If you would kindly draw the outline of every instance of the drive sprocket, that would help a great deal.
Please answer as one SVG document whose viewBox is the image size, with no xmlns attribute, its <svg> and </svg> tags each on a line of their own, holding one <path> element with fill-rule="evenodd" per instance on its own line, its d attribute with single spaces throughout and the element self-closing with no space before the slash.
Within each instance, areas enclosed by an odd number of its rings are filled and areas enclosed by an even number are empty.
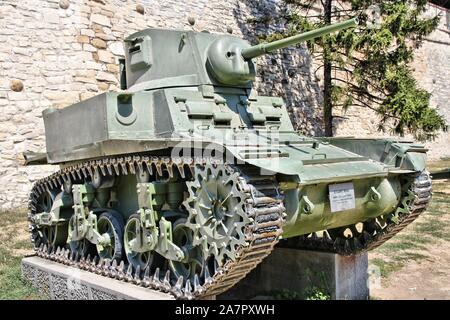
<svg viewBox="0 0 450 320">
<path fill-rule="evenodd" d="M 189 213 L 186 225 L 193 230 L 193 245 L 202 247 L 203 255 L 206 257 L 213 255 L 219 266 L 227 257 L 235 261 L 237 247 L 246 245 L 245 236 L 244 235 L 246 226 L 252 222 L 245 211 L 245 201 L 249 195 L 239 188 L 239 173 L 234 171 L 232 166 L 207 164 L 205 165 L 195 165 L 194 180 L 187 183 L 189 197 L 185 200 L 184 205 Z"/>
</svg>

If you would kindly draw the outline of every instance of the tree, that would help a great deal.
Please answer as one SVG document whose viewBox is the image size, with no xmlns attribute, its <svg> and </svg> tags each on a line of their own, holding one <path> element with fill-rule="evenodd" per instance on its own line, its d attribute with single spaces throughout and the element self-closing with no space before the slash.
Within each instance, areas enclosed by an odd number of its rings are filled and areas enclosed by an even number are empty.
<svg viewBox="0 0 450 320">
<path fill-rule="evenodd" d="M 419 141 L 433 139 L 440 130 L 446 130 L 445 120 L 430 104 L 430 94 L 419 87 L 408 64 L 413 60 L 414 49 L 419 47 L 425 37 L 437 28 L 440 17 L 427 18 L 422 15 L 426 10 L 427 0 L 353 0 L 349 1 L 327 0 L 284 0 L 284 9 L 282 15 L 286 19 L 288 28 L 284 33 L 270 35 L 264 40 L 274 40 L 300 32 L 306 31 L 351 17 L 358 16 L 363 27 L 354 29 L 348 29 L 310 41 L 307 45 L 312 53 L 317 54 L 323 63 L 316 71 L 323 69 L 324 101 L 323 112 L 325 135 L 332 136 L 332 111 L 334 107 L 341 107 L 345 110 L 351 106 L 373 109 L 380 117 L 379 130 L 385 131 L 390 127 L 394 134 L 403 135 L 411 132 Z M 364 27 L 370 18 L 371 10 L 376 10 L 381 17 L 381 22 L 375 27 Z M 312 8 L 317 5 L 321 6 L 320 14 L 311 14 Z"/>
</svg>

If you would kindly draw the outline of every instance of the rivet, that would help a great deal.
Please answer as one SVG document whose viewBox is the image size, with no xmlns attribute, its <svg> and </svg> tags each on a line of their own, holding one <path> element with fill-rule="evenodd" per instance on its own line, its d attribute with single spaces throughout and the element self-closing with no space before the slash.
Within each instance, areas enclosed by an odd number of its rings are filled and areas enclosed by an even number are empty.
<svg viewBox="0 0 450 320">
<path fill-rule="evenodd" d="M 136 11 L 141 14 L 145 14 L 145 7 L 141 4 L 137 4 L 136 7 Z"/>
<path fill-rule="evenodd" d="M 60 0 L 59 4 L 60 8 L 64 9 L 68 9 L 70 5 L 70 4 L 69 0 Z"/>
<path fill-rule="evenodd" d="M 23 90 L 24 86 L 22 82 L 23 81 L 17 80 L 12 80 L 10 84 L 10 89 L 13 91 L 17 92 L 21 92 Z"/>
</svg>

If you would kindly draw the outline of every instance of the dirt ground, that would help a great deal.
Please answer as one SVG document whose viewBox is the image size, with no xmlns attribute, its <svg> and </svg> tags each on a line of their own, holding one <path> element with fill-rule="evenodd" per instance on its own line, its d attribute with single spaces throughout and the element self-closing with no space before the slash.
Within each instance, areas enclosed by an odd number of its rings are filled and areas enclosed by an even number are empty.
<svg viewBox="0 0 450 320">
<path fill-rule="evenodd" d="M 390 274 L 388 278 L 382 282 L 380 288 L 370 288 L 371 296 L 377 299 L 421 300 L 450 299 L 450 243 L 446 241 L 442 241 L 437 247 L 430 248 L 428 252 L 428 257 L 423 260 L 417 261 L 412 260 L 399 270 Z"/>
<path fill-rule="evenodd" d="M 377 267 L 381 270 L 381 281 L 378 282 L 379 286 L 372 286 L 370 292 L 372 298 L 377 299 L 429 300 L 440 299 L 450 299 L 450 180 L 433 181 L 433 197 L 428 210 L 409 226 L 391 240 L 369 254 L 370 265 Z M 446 167 L 449 163 L 438 163 L 433 166 L 437 168 Z"/>
</svg>

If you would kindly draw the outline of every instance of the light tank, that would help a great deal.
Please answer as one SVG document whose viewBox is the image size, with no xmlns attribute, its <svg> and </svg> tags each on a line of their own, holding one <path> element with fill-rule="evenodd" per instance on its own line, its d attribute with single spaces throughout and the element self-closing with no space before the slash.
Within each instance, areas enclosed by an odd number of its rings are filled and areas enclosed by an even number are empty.
<svg viewBox="0 0 450 320">
<path fill-rule="evenodd" d="M 36 182 L 32 188 L 29 204 L 31 237 L 39 256 L 154 289 L 172 293 L 177 298 L 201 298 L 222 293 L 234 285 L 260 263 L 277 246 L 326 251 L 349 255 L 374 248 L 393 236 L 424 211 L 431 196 L 431 182 L 425 167 L 426 148 L 418 144 L 390 139 L 314 138 L 303 136 L 294 130 L 282 98 L 258 95 L 252 84 L 256 74 L 255 57 L 358 24 L 355 18 L 277 41 L 251 46 L 248 42 L 233 36 L 181 30 L 146 29 L 125 39 L 125 59 L 122 64 L 122 91 L 105 93 L 61 109 L 50 108 L 43 111 L 46 139 L 46 154 L 25 155 L 29 165 L 45 163 L 59 165 L 59 171 Z"/>
</svg>

